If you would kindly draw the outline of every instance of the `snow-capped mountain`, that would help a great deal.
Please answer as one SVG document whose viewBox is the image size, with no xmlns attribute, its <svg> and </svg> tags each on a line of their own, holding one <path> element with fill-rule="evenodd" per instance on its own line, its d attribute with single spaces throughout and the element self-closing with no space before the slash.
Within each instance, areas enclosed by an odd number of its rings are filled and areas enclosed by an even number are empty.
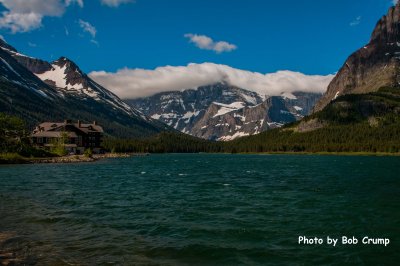
<svg viewBox="0 0 400 266">
<path fill-rule="evenodd" d="M 140 116 L 145 120 L 149 120 L 141 112 L 129 106 L 114 94 L 98 84 L 91 79 L 84 73 L 80 70 L 78 66 L 67 58 L 62 57 L 50 64 L 50 68 L 46 69 L 42 72 L 34 72 L 41 80 L 53 87 L 58 88 L 59 93 L 63 96 L 68 95 L 66 94 L 72 95 L 77 98 L 88 99 L 92 99 L 103 104 L 108 105 L 113 109 L 123 111 L 129 115 Z"/>
<path fill-rule="evenodd" d="M 40 79 L 52 87 L 57 88 L 59 95 L 64 96 L 67 94 L 77 97 L 85 99 L 89 98 L 110 105 L 114 109 L 118 109 L 129 114 L 138 115 L 145 119 L 147 119 L 142 113 L 129 106 L 112 93 L 95 82 L 79 69 L 77 65 L 66 57 L 62 57 L 57 60 L 50 63 L 45 61 L 27 56 L 17 52 L 16 50 L 9 45 L 6 45 L 9 47 L 2 48 L 12 56 L 21 64 L 33 73 Z"/>
<path fill-rule="evenodd" d="M 44 120 L 77 119 L 89 121 L 96 121 L 102 124 L 107 133 L 117 136 L 144 136 L 159 132 L 166 128 L 161 123 L 145 116 L 143 113 L 128 105 L 112 93 L 95 82 L 82 72 L 76 64 L 64 57 L 50 63 L 45 61 L 22 54 L 4 41 L 0 40 L 0 87 L 1 101 L 0 110 L 20 115 L 26 118 L 33 125 Z"/>
<path fill-rule="evenodd" d="M 286 123 L 298 120 L 309 113 L 317 100 L 318 100 L 322 94 L 297 92 L 295 93 L 285 93 L 279 96 L 266 97 L 257 93 L 222 83 L 218 83 L 213 85 L 200 87 L 196 89 L 189 89 L 181 91 L 159 93 L 154 96 L 126 101 L 128 104 L 140 110 L 147 115 L 159 120 L 182 132 L 198 137 L 215 140 L 230 140 L 237 137 L 255 134 L 273 128 L 279 127 Z"/>
</svg>

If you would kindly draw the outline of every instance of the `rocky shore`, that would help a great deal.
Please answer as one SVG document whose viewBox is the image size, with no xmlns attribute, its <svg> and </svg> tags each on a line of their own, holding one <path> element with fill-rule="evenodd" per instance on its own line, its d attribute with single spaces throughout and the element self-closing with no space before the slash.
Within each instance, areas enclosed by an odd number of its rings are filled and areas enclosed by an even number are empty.
<svg viewBox="0 0 400 266">
<path fill-rule="evenodd" d="M 88 157 L 81 155 L 73 155 L 71 156 L 54 157 L 46 158 L 38 158 L 32 159 L 31 158 L 30 163 L 69 163 L 88 162 L 92 162 L 98 160 L 92 157 Z"/>
<path fill-rule="evenodd" d="M 6 154 L 7 156 L 0 157 L 0 164 L 31 164 L 54 163 L 73 163 L 90 162 L 94 162 L 101 159 L 112 158 L 120 158 L 137 157 L 148 156 L 148 153 L 108 153 L 104 154 L 96 154 L 90 157 L 82 155 L 72 155 L 57 157 L 33 158 L 23 157 L 17 154 Z"/>
<path fill-rule="evenodd" d="M 59 157 L 41 158 L 30 159 L 30 163 L 72 163 L 89 162 L 93 162 L 101 159 L 110 158 L 125 158 L 137 156 L 146 156 L 149 154 L 140 154 L 120 153 L 108 153 L 104 154 L 96 154 L 90 157 L 89 157 L 82 155 L 71 155 Z"/>
<path fill-rule="evenodd" d="M 37 258 L 33 255 L 29 244 L 23 239 L 17 236 L 11 232 L 0 232 L 0 266 L 19 265 L 37 265 Z"/>
</svg>

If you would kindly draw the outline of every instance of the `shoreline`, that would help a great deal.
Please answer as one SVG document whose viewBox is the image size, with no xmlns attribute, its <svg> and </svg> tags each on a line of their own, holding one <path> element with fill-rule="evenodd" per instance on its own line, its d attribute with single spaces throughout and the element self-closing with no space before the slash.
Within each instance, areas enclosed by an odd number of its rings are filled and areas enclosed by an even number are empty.
<svg viewBox="0 0 400 266">
<path fill-rule="evenodd" d="M 396 157 L 400 156 L 400 153 L 380 152 L 256 152 L 254 153 L 251 152 L 247 153 L 235 153 L 238 154 L 243 154 L 264 155 L 315 155 L 336 156 L 378 156 L 376 157 L 385 156 Z"/>
<path fill-rule="evenodd" d="M 94 162 L 102 159 L 113 158 L 123 158 L 147 156 L 149 154 L 129 153 L 108 153 L 104 154 L 95 154 L 90 157 L 88 157 L 84 155 L 71 155 L 59 157 L 39 158 L 29 159 L 29 163 L 37 164 L 48 163 L 77 163 Z"/>
<path fill-rule="evenodd" d="M 149 156 L 151 153 L 108 153 L 104 154 L 96 154 L 91 157 L 87 157 L 83 155 L 72 155 L 57 157 L 35 158 L 31 158 L 23 157 L 16 154 L 14 158 L 6 159 L 1 158 L 1 153 L 0 156 L 0 165 L 15 164 L 37 164 L 60 163 L 88 163 L 93 162 L 104 159 L 111 158 L 119 158 L 140 157 Z M 386 156 L 395 157 L 399 157 L 400 153 L 378 152 L 249 152 L 245 153 L 241 152 L 235 153 L 205 153 L 201 152 L 200 154 L 226 154 L 255 155 L 308 155 L 331 156 L 372 156 L 381 157 Z M 166 153 L 153 153 L 156 154 L 168 154 Z"/>
<path fill-rule="evenodd" d="M 111 158 L 120 158 L 137 157 L 148 156 L 148 153 L 107 153 L 105 154 L 96 154 L 90 157 L 83 155 L 71 155 L 56 157 L 32 158 L 24 157 L 17 154 L 6 154 L 8 158 L 2 158 L 0 153 L 0 165 L 2 164 L 6 165 L 7 164 L 37 164 L 60 163 L 87 163 L 93 162 L 104 159 Z"/>
</svg>

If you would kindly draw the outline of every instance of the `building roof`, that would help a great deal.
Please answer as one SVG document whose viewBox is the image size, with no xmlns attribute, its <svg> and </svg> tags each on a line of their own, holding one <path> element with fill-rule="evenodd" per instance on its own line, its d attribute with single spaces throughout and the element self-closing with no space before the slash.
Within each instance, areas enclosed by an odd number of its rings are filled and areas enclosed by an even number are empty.
<svg viewBox="0 0 400 266">
<path fill-rule="evenodd" d="M 79 127 L 79 125 L 78 123 L 74 123 L 73 125 L 81 130 L 85 132 L 98 132 L 102 133 L 104 132 L 102 127 L 96 124 L 85 124 L 81 123 Z"/>
<path fill-rule="evenodd" d="M 52 134 L 56 133 L 60 134 L 60 132 L 64 131 L 66 126 L 73 126 L 83 132 L 87 134 L 87 133 L 96 132 L 103 133 L 104 131 L 102 127 L 100 126 L 95 122 L 91 123 L 93 124 L 82 123 L 78 121 L 78 123 L 73 123 L 70 121 L 66 121 L 62 122 L 44 122 L 38 125 L 34 131 L 33 132 L 33 136 L 42 137 L 60 137 L 60 135 Z M 46 134 L 49 133 L 52 132 L 51 134 Z M 67 130 L 67 132 L 71 132 L 69 131 Z M 73 137 L 75 136 L 70 136 Z"/>
<path fill-rule="evenodd" d="M 60 138 L 63 132 L 67 134 L 69 138 L 76 138 L 78 137 L 76 133 L 75 132 L 71 132 L 53 131 L 42 131 L 32 134 L 36 137 L 45 137 Z"/>
</svg>

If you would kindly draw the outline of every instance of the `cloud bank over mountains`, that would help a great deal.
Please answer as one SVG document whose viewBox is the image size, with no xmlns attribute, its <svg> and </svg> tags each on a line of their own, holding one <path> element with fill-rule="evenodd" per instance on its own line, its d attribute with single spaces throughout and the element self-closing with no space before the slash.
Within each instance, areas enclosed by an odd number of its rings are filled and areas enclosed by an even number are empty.
<svg viewBox="0 0 400 266">
<path fill-rule="evenodd" d="M 333 79 L 334 75 L 306 75 L 298 72 L 286 71 L 281 71 L 265 74 L 236 69 L 229 66 L 211 63 L 206 63 L 198 64 L 192 63 L 185 66 L 169 66 L 159 67 L 153 70 L 137 69 L 130 69 L 126 68 L 118 70 L 115 74 L 103 71 L 94 71 L 88 75 L 97 82 L 110 90 L 123 99 L 131 99 L 150 96 L 160 92 L 177 91 L 223 82 L 228 84 L 259 93 L 262 96 L 273 96 L 280 95 L 285 92 L 293 92 L 297 91 L 310 92 L 317 92 L 321 93 L 325 92 L 329 82 Z"/>
</svg>

